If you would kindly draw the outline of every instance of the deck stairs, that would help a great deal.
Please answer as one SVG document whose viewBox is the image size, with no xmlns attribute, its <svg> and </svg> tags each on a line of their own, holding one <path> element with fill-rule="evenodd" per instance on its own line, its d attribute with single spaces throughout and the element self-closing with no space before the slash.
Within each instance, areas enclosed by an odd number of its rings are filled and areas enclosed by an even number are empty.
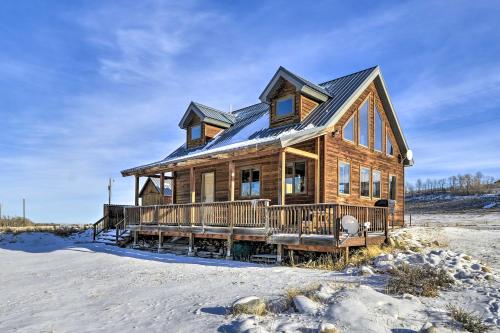
<svg viewBox="0 0 500 333">
<path fill-rule="evenodd" d="M 121 231 L 121 235 L 118 236 L 118 239 L 116 239 L 116 229 L 108 229 L 98 234 L 95 240 L 95 243 L 100 243 L 110 245 L 117 245 L 122 246 L 130 242 L 132 236 L 129 230 L 123 231 Z"/>
</svg>

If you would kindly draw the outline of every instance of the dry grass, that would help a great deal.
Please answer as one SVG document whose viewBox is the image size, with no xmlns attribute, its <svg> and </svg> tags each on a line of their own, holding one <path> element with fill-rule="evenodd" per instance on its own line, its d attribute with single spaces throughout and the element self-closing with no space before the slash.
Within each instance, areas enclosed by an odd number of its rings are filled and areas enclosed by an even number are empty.
<svg viewBox="0 0 500 333">
<path fill-rule="evenodd" d="M 375 245 L 370 245 L 370 246 L 357 249 L 349 255 L 349 260 L 346 262 L 341 254 L 323 254 L 314 259 L 311 259 L 305 263 L 299 264 L 297 266 L 306 268 L 339 271 L 343 270 L 348 266 L 361 266 L 369 263 L 376 257 L 382 254 L 390 253 L 394 252 L 397 248 L 385 245 L 381 246 Z"/>
<path fill-rule="evenodd" d="M 455 320 L 461 324 L 463 328 L 469 332 L 476 333 L 483 333 L 488 331 L 492 328 L 484 323 L 482 318 L 478 315 L 457 306 L 449 304 L 447 307 L 450 316 Z"/>
<path fill-rule="evenodd" d="M 89 228 L 85 225 L 37 225 L 35 224 L 30 226 L 14 227 L 0 227 L 0 232 L 16 234 L 28 232 L 46 232 L 53 233 L 56 235 L 64 237 L 69 236 L 75 233 L 83 231 Z"/>
<path fill-rule="evenodd" d="M 401 294 L 408 293 L 416 296 L 433 297 L 437 297 L 439 293 L 439 290 L 450 287 L 454 282 L 453 278 L 442 268 L 435 268 L 428 266 L 411 266 L 406 264 L 390 271 L 391 276 L 387 286 L 389 294 Z"/>
</svg>

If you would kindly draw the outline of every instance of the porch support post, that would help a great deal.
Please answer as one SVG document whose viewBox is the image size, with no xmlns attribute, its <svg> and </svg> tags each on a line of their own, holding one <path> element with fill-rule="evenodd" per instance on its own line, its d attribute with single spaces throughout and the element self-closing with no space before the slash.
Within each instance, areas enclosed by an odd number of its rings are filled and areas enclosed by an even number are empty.
<svg viewBox="0 0 500 333">
<path fill-rule="evenodd" d="M 196 200 L 195 193 L 195 178 L 194 167 L 191 167 L 190 170 L 190 201 L 191 203 L 195 203 L 195 198 Z M 195 216 L 195 209 L 193 205 L 190 210 L 190 224 L 193 225 L 195 221 L 194 222 Z"/>
<path fill-rule="evenodd" d="M 171 182 L 172 196 L 172 204 L 176 204 L 177 203 L 176 196 L 176 188 L 175 184 L 176 180 L 176 172 L 174 171 L 171 172 L 172 176 Z"/>
<path fill-rule="evenodd" d="M 320 203 L 321 199 L 320 198 L 320 183 L 321 185 L 320 176 L 320 159 L 321 161 L 320 154 L 320 137 L 316 137 L 316 155 L 319 157 L 314 161 L 315 169 L 315 176 L 314 180 L 315 184 L 315 193 L 314 200 L 315 198 L 315 203 Z"/>
<path fill-rule="evenodd" d="M 280 175 L 281 173 L 280 182 L 279 203 L 281 205 L 285 205 L 286 188 L 286 184 L 285 180 L 286 176 L 286 152 L 283 148 L 280 152 Z"/>
<path fill-rule="evenodd" d="M 161 172 L 160 175 L 160 186 L 161 202 L 158 204 L 162 205 L 165 204 L 164 192 L 165 184 L 165 176 L 164 172 Z"/>
<path fill-rule="evenodd" d="M 229 179 L 229 193 L 228 197 L 229 201 L 234 201 L 235 199 L 235 192 L 234 194 L 235 188 L 235 168 L 234 161 L 231 160 L 229 163 L 228 167 Z"/>
<path fill-rule="evenodd" d="M 137 175 L 135 175 L 135 206 L 139 206 L 139 178 L 141 178 Z"/>
<path fill-rule="evenodd" d="M 343 257 L 345 265 L 346 264 L 348 264 L 349 260 L 349 247 L 347 246 L 342 249 L 344 249 L 344 253 Z"/>
<path fill-rule="evenodd" d="M 158 248 L 158 252 L 160 252 L 163 246 L 163 235 L 161 231 L 162 230 L 158 230 L 159 238 Z"/>
<path fill-rule="evenodd" d="M 226 255 L 226 259 L 232 259 L 232 251 L 233 239 L 232 235 L 228 235 L 227 242 L 227 248 Z"/>
<path fill-rule="evenodd" d="M 189 239 L 188 256 L 194 256 L 194 234 L 190 232 Z"/>
<path fill-rule="evenodd" d="M 277 256 L 276 261 L 279 265 L 280 263 L 281 265 L 282 261 L 283 245 L 281 244 L 277 244 Z"/>
</svg>

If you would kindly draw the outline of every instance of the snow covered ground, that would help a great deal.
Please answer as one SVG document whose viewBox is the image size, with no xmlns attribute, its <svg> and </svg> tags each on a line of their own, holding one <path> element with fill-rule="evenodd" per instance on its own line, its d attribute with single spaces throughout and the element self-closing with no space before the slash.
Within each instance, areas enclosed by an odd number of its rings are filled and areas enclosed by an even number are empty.
<svg viewBox="0 0 500 333">
<path fill-rule="evenodd" d="M 458 327 L 452 325 L 445 307 L 449 304 L 456 304 L 475 311 L 495 324 L 496 331 L 500 331 L 500 286 L 497 244 L 500 239 L 500 230 L 493 228 L 487 230 L 459 227 L 433 227 L 411 227 L 406 232 L 418 241 L 422 239 L 431 241 L 436 239 L 449 245 L 444 251 L 432 253 L 427 248 L 425 252 L 378 258 L 371 268 L 376 274 L 361 275 L 355 267 L 342 272 L 335 272 L 286 267 L 264 266 L 233 261 L 207 259 L 161 254 L 90 243 L 88 233 L 64 239 L 47 233 L 0 234 L 0 332 L 127 332 L 132 331 L 165 332 L 318 332 L 319 324 L 333 323 L 343 332 L 416 332 L 427 322 L 437 323 L 441 332 L 461 332 Z M 395 264 L 399 261 L 444 262 L 453 274 L 461 274 L 452 290 L 443 292 L 439 298 L 430 298 L 409 296 L 395 297 L 384 294 L 387 275 L 382 273 L 386 264 Z M 228 310 L 234 301 L 242 297 L 255 296 L 270 301 L 279 301 L 289 288 L 303 288 L 309 286 L 318 286 L 315 302 L 303 314 L 291 310 L 259 317 L 229 315 Z M 489 263 L 494 270 L 489 273 L 481 272 L 481 262 Z M 492 275 L 494 279 L 486 279 L 485 275 Z"/>
</svg>

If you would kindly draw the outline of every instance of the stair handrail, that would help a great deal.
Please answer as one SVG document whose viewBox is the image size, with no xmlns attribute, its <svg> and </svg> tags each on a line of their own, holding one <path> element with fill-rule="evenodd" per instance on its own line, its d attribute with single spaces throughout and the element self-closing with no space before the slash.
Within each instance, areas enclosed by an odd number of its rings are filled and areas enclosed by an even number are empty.
<svg viewBox="0 0 500 333">
<path fill-rule="evenodd" d="M 103 223 L 108 216 L 107 214 L 100 219 L 94 223 L 92 224 L 93 230 L 93 241 L 95 241 L 97 236 L 105 230 L 104 226 L 103 225 L 99 231 L 98 232 L 97 228 L 100 224 L 104 224 Z"/>
<path fill-rule="evenodd" d="M 121 237 L 127 231 L 125 227 L 125 217 L 117 223 L 115 225 L 115 232 L 116 230 L 115 238 L 115 242 L 118 246 L 119 241 L 119 237 Z M 123 230 L 124 231 L 120 232 L 120 226 L 123 225 Z"/>
</svg>

